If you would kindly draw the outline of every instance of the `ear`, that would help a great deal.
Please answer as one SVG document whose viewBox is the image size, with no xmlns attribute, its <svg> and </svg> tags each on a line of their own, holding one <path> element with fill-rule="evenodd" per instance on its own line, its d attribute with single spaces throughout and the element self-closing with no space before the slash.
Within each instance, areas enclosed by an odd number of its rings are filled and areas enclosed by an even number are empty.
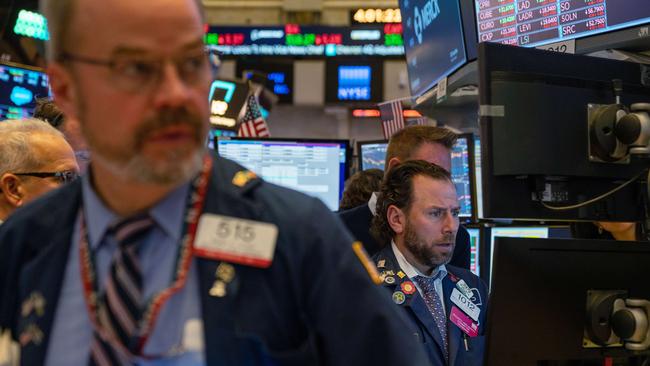
<svg viewBox="0 0 650 366">
<path fill-rule="evenodd" d="M 20 206 L 25 202 L 23 202 L 25 194 L 24 188 L 20 179 L 15 175 L 10 173 L 6 173 L 0 177 L 0 193 L 11 206 L 15 208 Z"/>
<path fill-rule="evenodd" d="M 392 157 L 388 162 L 386 171 L 388 171 L 400 164 L 401 164 L 401 160 L 399 158 L 395 157 Z"/>
<path fill-rule="evenodd" d="M 65 68 L 62 64 L 55 62 L 48 66 L 47 73 L 48 73 L 50 86 L 53 93 L 57 105 L 63 112 L 66 118 L 73 118 L 78 119 L 78 114 L 76 109 L 77 93 L 75 86 L 73 82 L 73 78 L 69 70 Z"/>
<path fill-rule="evenodd" d="M 387 210 L 387 221 L 390 226 L 394 232 L 398 235 L 403 233 L 405 229 L 406 225 L 406 217 L 403 211 L 399 208 L 394 205 L 390 205 Z"/>
</svg>

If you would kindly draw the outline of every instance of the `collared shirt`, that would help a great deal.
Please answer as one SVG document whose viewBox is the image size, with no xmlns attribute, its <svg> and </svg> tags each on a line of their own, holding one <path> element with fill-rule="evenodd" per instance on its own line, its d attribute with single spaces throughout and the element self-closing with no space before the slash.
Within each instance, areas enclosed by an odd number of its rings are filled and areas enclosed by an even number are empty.
<svg viewBox="0 0 650 366">
<path fill-rule="evenodd" d="M 430 278 L 437 276 L 437 277 L 434 281 L 434 287 L 436 292 L 440 298 L 444 313 L 446 313 L 442 281 L 446 276 L 448 272 L 446 269 L 445 265 L 440 265 L 433 271 L 431 275 L 426 275 L 422 273 L 415 267 L 409 263 L 393 241 L 391 241 L 391 246 L 399 266 L 406 275 L 411 279 L 421 296 L 423 296 L 422 290 L 415 279 L 416 276 L 421 276 Z"/>
<path fill-rule="evenodd" d="M 88 363 L 92 329 L 83 293 L 79 261 L 80 220 L 77 218 L 63 282 L 55 317 L 45 365 L 84 365 Z M 202 349 L 194 349 L 179 354 L 171 351 L 183 347 L 185 341 L 195 338 L 195 334 L 186 334 L 188 329 L 197 330 L 196 324 L 201 320 L 200 301 L 196 261 L 193 261 L 184 287 L 167 301 L 161 311 L 153 332 L 144 349 L 146 355 L 168 355 L 164 358 L 151 361 L 135 360 L 138 365 L 201 365 L 205 363 Z M 185 184 L 173 191 L 148 211 L 156 224 L 140 246 L 140 261 L 143 278 L 143 292 L 146 299 L 170 285 L 175 269 L 175 262 L 180 242 L 189 184 Z M 101 293 L 107 278 L 111 261 L 117 250 L 117 245 L 113 237 L 106 234 L 108 227 L 119 218 L 105 206 L 92 187 L 89 177 L 85 175 L 82 179 L 82 196 L 90 249 L 95 259 L 97 276 Z"/>
<path fill-rule="evenodd" d="M 377 211 L 377 203 L 379 192 L 373 192 L 370 199 L 368 203 L 368 206 L 373 216 L 376 216 L 377 214 L 376 209 Z"/>
</svg>

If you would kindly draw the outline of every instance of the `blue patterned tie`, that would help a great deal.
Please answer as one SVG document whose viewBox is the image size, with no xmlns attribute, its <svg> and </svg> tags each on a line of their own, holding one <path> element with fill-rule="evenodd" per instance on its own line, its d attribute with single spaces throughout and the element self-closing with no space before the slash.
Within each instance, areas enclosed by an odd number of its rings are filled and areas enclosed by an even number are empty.
<svg viewBox="0 0 650 366">
<path fill-rule="evenodd" d="M 440 275 L 440 271 L 437 276 L 431 277 L 417 276 L 413 279 L 416 281 L 423 293 L 423 297 L 428 308 L 434 318 L 439 330 L 441 337 L 443 340 L 444 355 L 446 360 L 448 361 L 448 350 L 447 327 L 446 315 L 445 315 L 440 297 L 435 289 L 434 282 Z"/>
<path fill-rule="evenodd" d="M 138 258 L 138 246 L 149 232 L 153 225 L 153 220 L 147 215 L 140 215 L 121 220 L 110 229 L 118 244 L 118 249 L 111 265 L 109 275 L 106 282 L 106 290 L 101 298 L 102 305 L 99 310 L 99 323 L 124 346 L 133 353 L 137 352 L 135 340 L 143 306 L 142 283 L 142 275 Z M 128 363 L 122 355 L 95 333 L 91 347 L 90 365 L 102 366 L 107 365 L 118 365 Z"/>
</svg>

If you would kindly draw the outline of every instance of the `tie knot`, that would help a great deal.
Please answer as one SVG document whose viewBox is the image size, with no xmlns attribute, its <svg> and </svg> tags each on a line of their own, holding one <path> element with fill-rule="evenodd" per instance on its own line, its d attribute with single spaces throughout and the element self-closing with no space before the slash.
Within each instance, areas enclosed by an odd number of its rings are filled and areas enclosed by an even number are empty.
<svg viewBox="0 0 650 366">
<path fill-rule="evenodd" d="M 129 217 L 119 220 L 109 228 L 109 232 L 113 234 L 120 247 L 125 248 L 140 242 L 153 226 L 154 222 L 152 218 L 146 213 Z"/>
<path fill-rule="evenodd" d="M 434 281 L 440 277 L 440 273 L 439 271 L 436 275 L 429 277 L 427 277 L 419 275 L 414 278 L 415 280 L 421 288 L 425 290 L 434 289 Z"/>
</svg>

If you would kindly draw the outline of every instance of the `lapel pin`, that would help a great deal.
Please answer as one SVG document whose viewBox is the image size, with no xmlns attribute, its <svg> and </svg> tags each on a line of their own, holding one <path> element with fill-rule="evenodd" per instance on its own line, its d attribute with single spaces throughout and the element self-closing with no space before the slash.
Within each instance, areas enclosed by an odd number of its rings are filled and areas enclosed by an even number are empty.
<svg viewBox="0 0 650 366">
<path fill-rule="evenodd" d="M 220 280 L 216 280 L 209 292 L 210 296 L 217 297 L 221 298 L 225 296 L 227 292 L 226 291 L 226 283 Z"/>
<path fill-rule="evenodd" d="M 235 271 L 234 266 L 228 263 L 223 262 L 221 263 L 220 263 L 216 270 L 216 277 L 226 283 L 230 283 L 233 279 L 235 275 Z"/>
</svg>

